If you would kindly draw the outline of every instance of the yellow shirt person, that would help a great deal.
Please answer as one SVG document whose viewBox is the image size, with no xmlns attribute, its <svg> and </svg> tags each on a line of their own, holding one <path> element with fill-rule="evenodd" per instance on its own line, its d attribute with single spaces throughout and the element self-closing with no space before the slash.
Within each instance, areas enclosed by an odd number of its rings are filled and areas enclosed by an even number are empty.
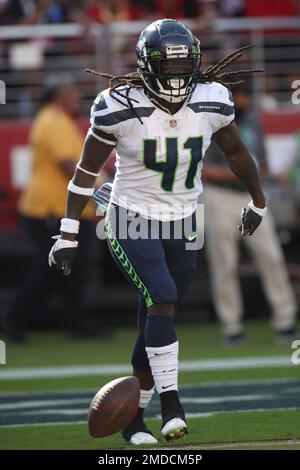
<svg viewBox="0 0 300 470">
<path fill-rule="evenodd" d="M 62 107 L 55 103 L 52 103 L 45 106 L 34 119 L 30 134 L 30 141 L 33 151 L 33 171 L 31 180 L 28 186 L 22 195 L 19 202 L 19 212 L 24 216 L 36 218 L 46 218 L 50 215 L 59 219 L 64 216 L 67 192 L 67 187 L 70 177 L 63 169 L 62 164 L 69 161 L 71 163 L 79 160 L 83 144 L 84 138 L 76 122 Z M 91 200 L 83 213 L 82 218 L 92 218 L 96 211 L 95 206 Z"/>
<path fill-rule="evenodd" d="M 53 241 L 51 237 L 59 233 L 61 220 L 64 216 L 66 203 L 68 182 L 72 177 L 81 154 L 84 138 L 75 120 L 80 108 L 80 97 L 77 87 L 71 83 L 63 82 L 62 78 L 58 76 L 58 84 L 51 76 L 51 84 L 45 85 L 43 105 L 34 120 L 30 132 L 29 140 L 33 150 L 33 169 L 31 179 L 19 201 L 20 225 L 27 239 L 32 245 L 32 254 L 26 275 L 19 286 L 6 316 L 4 328 L 10 340 L 17 343 L 24 343 L 29 326 L 33 319 L 40 319 L 41 314 L 56 312 L 62 320 L 60 327 L 65 324 L 71 338 L 91 338 L 103 336 L 101 327 L 88 310 L 85 295 L 85 286 L 90 265 L 89 261 L 91 238 L 94 234 L 93 219 L 96 214 L 96 205 L 91 200 L 83 215 L 78 236 L 78 250 L 71 274 L 68 278 L 50 269 L 48 263 L 48 254 Z M 60 300 L 54 307 L 49 300 L 53 294 Z"/>
</svg>

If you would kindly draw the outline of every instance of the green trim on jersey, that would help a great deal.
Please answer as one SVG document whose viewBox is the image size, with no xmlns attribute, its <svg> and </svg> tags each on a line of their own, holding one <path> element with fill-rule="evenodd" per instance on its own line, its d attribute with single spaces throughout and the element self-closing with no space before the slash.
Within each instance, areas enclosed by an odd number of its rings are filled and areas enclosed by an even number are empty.
<svg viewBox="0 0 300 470">
<path fill-rule="evenodd" d="M 187 190 L 191 190 L 195 188 L 194 182 L 196 174 L 198 170 L 199 165 L 203 158 L 202 150 L 203 146 L 203 136 L 191 136 L 186 139 L 183 145 L 183 149 L 190 149 L 190 161 L 188 169 L 185 183 L 185 187 Z M 190 182 L 191 179 L 191 184 Z"/>
<path fill-rule="evenodd" d="M 174 185 L 175 183 L 177 170 L 179 162 L 178 156 L 179 146 L 179 139 L 176 135 L 176 137 L 167 137 L 169 136 L 165 137 L 165 152 L 166 150 L 167 160 L 169 159 L 168 154 L 172 153 L 169 150 L 170 145 L 169 142 L 172 143 L 176 141 L 176 151 L 174 155 L 175 165 L 173 169 L 173 178 L 172 182 L 171 187 L 168 191 L 169 192 L 173 192 Z M 161 185 L 162 189 L 164 189 L 162 185 L 162 179 L 161 181 Z"/>
<path fill-rule="evenodd" d="M 118 260 L 133 282 L 145 298 L 146 303 L 147 307 L 151 307 L 154 303 L 150 295 L 148 290 L 142 281 L 137 274 L 132 265 L 125 252 L 116 237 L 110 224 L 107 220 L 107 238 L 110 245 Z"/>
</svg>

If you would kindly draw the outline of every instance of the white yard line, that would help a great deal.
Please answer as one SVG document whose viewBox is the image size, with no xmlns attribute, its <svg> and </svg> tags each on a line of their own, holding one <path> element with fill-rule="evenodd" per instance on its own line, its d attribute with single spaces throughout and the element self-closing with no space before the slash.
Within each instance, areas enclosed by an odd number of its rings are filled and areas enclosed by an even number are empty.
<svg viewBox="0 0 300 470">
<path fill-rule="evenodd" d="M 109 365 L 93 365 L 48 367 L 20 368 L 8 368 L 5 366 L 0 366 L 0 380 L 15 380 L 72 377 L 95 376 L 116 375 L 131 374 L 132 369 L 130 365 L 111 364 Z M 268 368 L 289 367 L 293 366 L 290 356 L 269 356 L 264 357 L 254 357 L 222 359 L 192 360 L 180 361 L 180 372 L 204 371 L 227 370 L 259 368 Z"/>
<path fill-rule="evenodd" d="M 87 420 L 78 420 L 80 421 L 58 422 L 48 422 L 38 423 L 22 424 L 4 425 L 0 425 L 0 428 L 21 428 L 28 427 L 47 426 L 54 426 L 69 425 L 71 426 L 80 424 L 87 424 Z"/>
<path fill-rule="evenodd" d="M 88 400 L 87 398 L 80 398 L 76 399 L 64 398 L 66 399 L 43 400 L 44 399 L 38 400 L 30 400 L 18 402 L 0 404 L 0 411 L 19 410 L 21 413 L 21 410 L 31 408 L 29 409 L 45 407 L 58 406 L 62 405 L 66 406 L 82 404 L 86 404 Z"/>
<path fill-rule="evenodd" d="M 226 444 L 226 443 L 210 445 L 204 445 L 200 447 L 199 448 L 199 449 L 204 450 L 213 449 L 232 448 L 255 447 L 259 447 L 278 446 L 282 445 L 287 446 L 291 446 L 300 445 L 300 441 L 289 440 L 283 441 L 276 441 L 272 440 L 274 441 L 256 441 L 246 442 L 230 443 Z"/>
<path fill-rule="evenodd" d="M 238 401 L 236 402 L 250 401 L 267 400 L 276 399 L 276 395 L 266 394 L 253 394 L 251 395 L 232 395 L 212 397 L 181 397 L 180 401 L 183 403 L 206 404 L 218 404 L 226 402 L 233 402 Z"/>
</svg>

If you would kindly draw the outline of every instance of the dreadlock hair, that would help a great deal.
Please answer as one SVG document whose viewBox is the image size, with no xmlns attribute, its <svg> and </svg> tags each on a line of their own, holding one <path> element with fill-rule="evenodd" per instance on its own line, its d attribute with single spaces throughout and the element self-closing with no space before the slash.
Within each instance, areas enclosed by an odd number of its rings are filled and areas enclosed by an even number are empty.
<svg viewBox="0 0 300 470">
<path fill-rule="evenodd" d="M 234 62 L 243 55 L 244 51 L 254 46 L 248 45 L 240 48 L 234 52 L 228 55 L 213 65 L 208 66 L 203 72 L 199 70 L 198 74 L 194 77 L 194 83 L 207 83 L 216 82 L 220 83 L 229 89 L 235 86 L 245 82 L 245 80 L 240 80 L 232 82 L 225 81 L 228 77 L 243 75 L 249 75 L 265 71 L 262 69 L 249 69 L 226 72 L 222 72 L 225 67 Z M 130 89 L 135 88 L 146 88 L 141 74 L 139 71 L 130 73 L 123 75 L 119 75 L 115 76 L 107 73 L 102 73 L 89 69 L 85 69 L 86 72 L 105 78 L 109 79 L 109 85 L 110 89 L 109 93 L 111 97 L 121 104 L 132 110 L 132 111 L 143 125 L 143 122 L 133 106 L 133 102 L 138 102 L 137 100 L 129 97 Z M 119 90 L 120 87 L 127 87 L 124 93 Z"/>
</svg>

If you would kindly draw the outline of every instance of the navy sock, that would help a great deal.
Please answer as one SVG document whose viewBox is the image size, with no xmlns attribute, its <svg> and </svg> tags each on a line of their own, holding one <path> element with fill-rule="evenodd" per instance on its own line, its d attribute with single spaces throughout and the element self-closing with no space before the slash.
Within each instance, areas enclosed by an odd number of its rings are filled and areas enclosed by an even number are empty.
<svg viewBox="0 0 300 470">
<path fill-rule="evenodd" d="M 138 371 L 149 372 L 151 373 L 151 370 L 147 354 L 145 348 L 145 338 L 144 336 L 141 332 L 138 336 L 133 350 L 131 363 L 134 369 Z"/>
<path fill-rule="evenodd" d="M 177 339 L 174 324 L 174 319 L 173 315 L 169 316 L 151 315 L 148 314 L 145 327 L 145 343 L 147 347 L 162 347 L 173 343 L 177 341 Z"/>
</svg>

